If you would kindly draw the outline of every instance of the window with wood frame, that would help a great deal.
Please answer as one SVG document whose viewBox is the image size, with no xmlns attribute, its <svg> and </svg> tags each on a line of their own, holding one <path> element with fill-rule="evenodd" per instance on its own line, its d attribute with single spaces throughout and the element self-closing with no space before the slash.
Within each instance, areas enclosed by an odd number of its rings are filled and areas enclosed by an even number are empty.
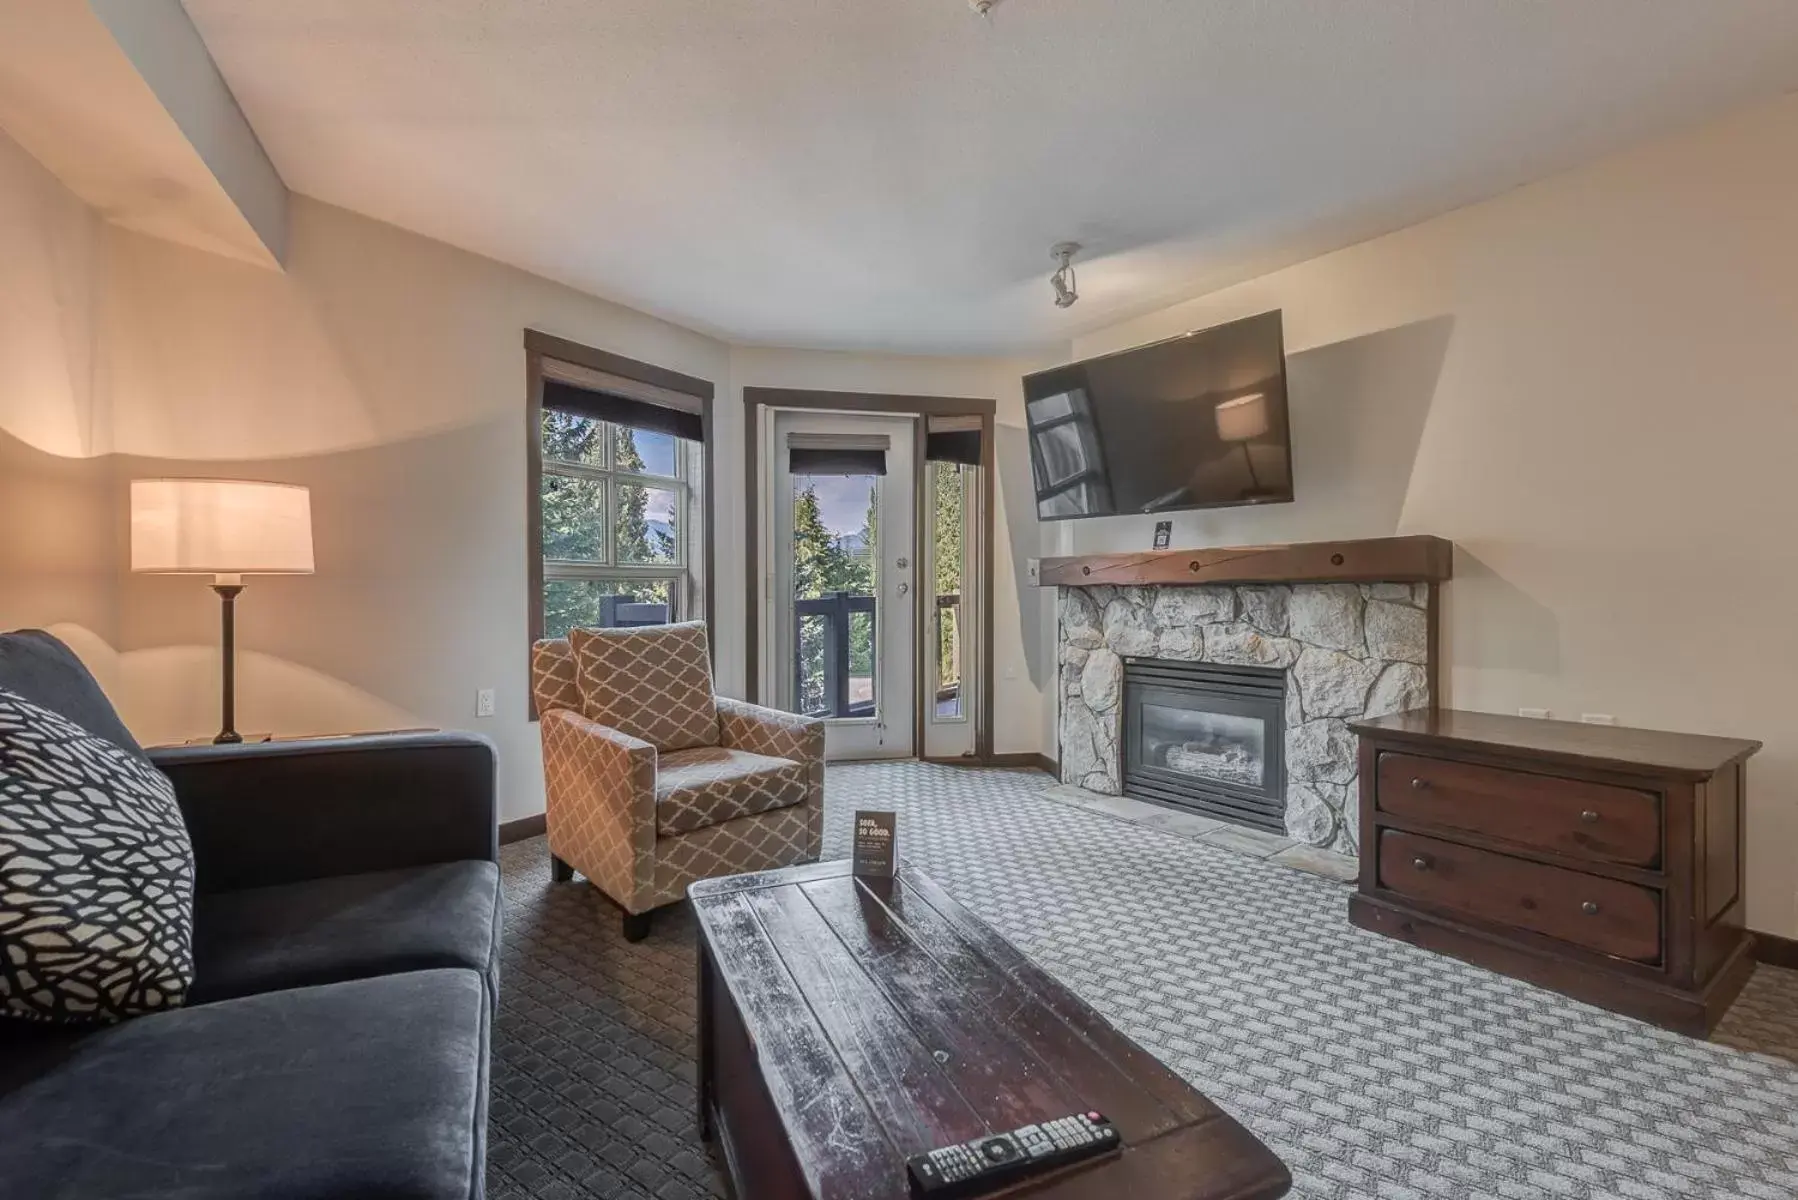
<svg viewBox="0 0 1798 1200">
<path fill-rule="evenodd" d="M 543 354 L 533 356 L 532 501 L 536 533 L 532 637 L 559 637 L 576 627 L 653 625 L 705 617 L 709 553 L 706 493 L 708 398 Z M 658 369 L 605 356 L 610 365 L 627 365 L 646 375 Z"/>
</svg>

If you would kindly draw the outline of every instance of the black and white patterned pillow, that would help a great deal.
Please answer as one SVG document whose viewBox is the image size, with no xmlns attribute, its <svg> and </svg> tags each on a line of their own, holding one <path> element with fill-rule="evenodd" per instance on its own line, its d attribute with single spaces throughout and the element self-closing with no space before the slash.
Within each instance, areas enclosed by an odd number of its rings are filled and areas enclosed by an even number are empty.
<svg viewBox="0 0 1798 1200">
<path fill-rule="evenodd" d="M 192 926 L 194 867 L 191 846 L 169 779 L 146 762 L 54 713 L 0 687 L 0 1014 L 47 1022 L 74 1023 L 110 1021 L 180 1006 L 193 979 Z"/>
</svg>

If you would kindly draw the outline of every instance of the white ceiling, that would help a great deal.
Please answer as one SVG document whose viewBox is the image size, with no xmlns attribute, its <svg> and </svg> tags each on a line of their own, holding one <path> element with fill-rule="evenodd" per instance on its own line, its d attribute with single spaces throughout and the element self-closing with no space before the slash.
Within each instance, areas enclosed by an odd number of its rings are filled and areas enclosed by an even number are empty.
<svg viewBox="0 0 1798 1200">
<path fill-rule="evenodd" d="M 287 184 L 297 190 L 736 341 L 931 352 L 980 352 L 1040 346 L 1435 214 L 1662 132 L 1798 86 L 1798 0 L 1003 0 L 984 22 L 961 0 L 183 0 Z M 1070 237 L 1089 245 L 1075 309 L 1052 308 L 1049 246 Z"/>
</svg>

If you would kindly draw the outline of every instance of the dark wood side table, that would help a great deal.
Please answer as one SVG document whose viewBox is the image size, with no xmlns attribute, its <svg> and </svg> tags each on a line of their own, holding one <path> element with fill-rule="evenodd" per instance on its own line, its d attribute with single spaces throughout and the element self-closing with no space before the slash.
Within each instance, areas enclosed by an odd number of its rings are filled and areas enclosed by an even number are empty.
<svg viewBox="0 0 1798 1200">
<path fill-rule="evenodd" d="M 1284 1165 L 1249 1132 L 1038 968 L 918 871 L 904 866 L 894 881 L 857 880 L 845 860 L 697 883 L 690 890 L 701 930 L 699 984 L 701 1133 L 719 1143 L 738 1200 L 903 1200 L 910 1195 L 904 1159 L 940 1146 L 1096 1109 L 1116 1123 L 1125 1147 L 1113 1156 L 1067 1167 L 1004 1193 L 1039 1200 L 1253 1200 L 1283 1196 L 1292 1182 Z"/>
<path fill-rule="evenodd" d="M 1753 972 L 1752 937 L 1742 929 L 1745 764 L 1760 742 L 1446 710 L 1415 710 L 1350 725 L 1360 738 L 1360 881 L 1349 907 L 1353 923 L 1693 1036 L 1707 1036 Z"/>
</svg>

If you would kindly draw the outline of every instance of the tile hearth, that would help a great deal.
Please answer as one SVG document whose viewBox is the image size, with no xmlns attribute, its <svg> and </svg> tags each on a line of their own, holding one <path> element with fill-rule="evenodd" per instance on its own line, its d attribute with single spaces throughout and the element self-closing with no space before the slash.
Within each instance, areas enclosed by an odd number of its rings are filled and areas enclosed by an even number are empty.
<svg viewBox="0 0 1798 1200">
<path fill-rule="evenodd" d="M 1429 585 L 1424 583 L 1090 586 L 1060 589 L 1058 594 L 1059 758 L 1062 780 L 1105 795 L 1123 793 L 1124 660 L 1146 658 L 1285 670 L 1285 832 L 1298 843 L 1354 855 L 1358 833 L 1356 743 L 1347 723 L 1430 703 Z"/>
<path fill-rule="evenodd" d="M 1358 875 L 1358 862 L 1354 857 L 1271 834 L 1120 795 L 1105 795 L 1071 784 L 1057 784 L 1040 793 L 1046 799 L 1117 819 L 1143 828 L 1184 837 L 1251 858 L 1259 859 L 1344 883 L 1354 882 Z"/>
</svg>

